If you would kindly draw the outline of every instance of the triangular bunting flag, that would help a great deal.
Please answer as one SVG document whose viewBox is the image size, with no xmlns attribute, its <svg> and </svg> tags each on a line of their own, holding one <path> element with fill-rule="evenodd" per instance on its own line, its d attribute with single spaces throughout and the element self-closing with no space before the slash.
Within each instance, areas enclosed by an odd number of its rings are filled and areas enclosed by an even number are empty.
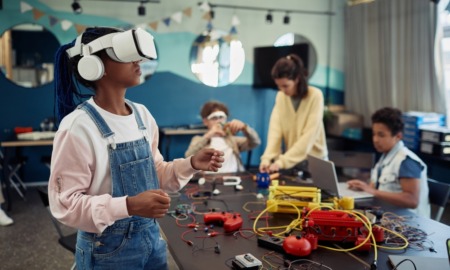
<svg viewBox="0 0 450 270">
<path fill-rule="evenodd" d="M 233 39 L 231 35 L 227 35 L 222 37 L 223 39 L 226 43 L 230 43 L 232 40 Z"/>
<path fill-rule="evenodd" d="M 206 12 L 203 16 L 202 18 L 209 21 L 211 20 L 211 16 L 210 12 Z"/>
<path fill-rule="evenodd" d="M 55 24 L 57 24 L 59 20 L 57 20 L 59 19 L 53 16 L 49 16 L 49 23 L 52 28 Z"/>
<path fill-rule="evenodd" d="M 33 7 L 29 5 L 29 4 L 25 2 L 21 2 L 20 5 L 21 14 L 22 13 L 24 13 L 33 9 Z"/>
<path fill-rule="evenodd" d="M 183 14 L 188 17 L 191 17 L 192 13 L 192 8 L 190 7 L 188 8 L 187 8 L 183 10 Z"/>
<path fill-rule="evenodd" d="M 182 12 L 175 12 L 177 13 L 172 14 L 171 19 L 178 23 L 181 23 L 182 17 Z"/>
<path fill-rule="evenodd" d="M 170 21 L 171 21 L 170 17 L 163 19 L 163 23 L 164 22 L 166 26 L 170 26 Z"/>
<path fill-rule="evenodd" d="M 149 26 L 155 31 L 157 31 L 158 25 L 158 21 L 156 21 L 149 24 Z"/>
<path fill-rule="evenodd" d="M 33 10 L 33 14 L 34 20 L 39 20 L 41 17 L 45 15 L 43 12 L 35 8 Z"/>
<path fill-rule="evenodd" d="M 231 22 L 232 26 L 236 26 L 240 25 L 240 21 L 237 15 L 233 15 L 232 20 Z"/>
<path fill-rule="evenodd" d="M 213 29 L 213 26 L 210 20 L 207 25 L 207 30 L 210 31 Z"/>
<path fill-rule="evenodd" d="M 209 3 L 206 1 L 204 1 L 200 6 L 200 10 L 205 12 L 209 12 L 211 9 Z"/>
<path fill-rule="evenodd" d="M 85 25 L 75 24 L 75 28 L 78 34 L 82 34 L 80 33 L 84 32 L 87 27 Z"/>
<path fill-rule="evenodd" d="M 233 35 L 237 34 L 237 30 L 235 26 L 232 26 L 229 32 L 232 36 Z"/>
<path fill-rule="evenodd" d="M 140 24 L 138 24 L 137 27 L 142 29 L 146 29 L 147 25 L 144 23 Z"/>
<path fill-rule="evenodd" d="M 73 23 L 72 22 L 67 20 L 63 20 L 62 22 L 61 20 L 61 28 L 65 31 L 67 31 L 71 26 L 72 28 Z"/>
</svg>

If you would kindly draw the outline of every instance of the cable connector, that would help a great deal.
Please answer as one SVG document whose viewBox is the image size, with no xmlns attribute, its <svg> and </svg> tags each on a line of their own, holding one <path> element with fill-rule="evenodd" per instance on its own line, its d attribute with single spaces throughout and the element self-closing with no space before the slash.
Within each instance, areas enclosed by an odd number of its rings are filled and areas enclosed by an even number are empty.
<svg viewBox="0 0 450 270">
<path fill-rule="evenodd" d="M 218 232 L 214 232 L 216 231 L 209 233 L 208 234 L 209 237 L 213 237 L 218 235 Z"/>
<path fill-rule="evenodd" d="M 377 268 L 377 261 L 373 261 L 373 262 L 370 267 L 371 270 L 376 270 Z"/>
</svg>

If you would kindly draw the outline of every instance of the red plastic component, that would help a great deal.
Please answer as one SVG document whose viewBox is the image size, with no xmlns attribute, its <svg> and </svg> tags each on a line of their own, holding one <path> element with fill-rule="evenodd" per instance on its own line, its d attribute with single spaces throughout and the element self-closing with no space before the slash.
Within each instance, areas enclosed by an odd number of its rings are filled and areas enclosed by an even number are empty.
<svg viewBox="0 0 450 270">
<path fill-rule="evenodd" d="M 359 248 L 358 247 L 358 251 L 369 251 L 371 246 L 371 243 L 369 239 L 364 245 Z M 364 236 L 359 236 L 355 242 L 355 246 L 357 246 L 363 242 L 364 240 L 365 242 L 366 237 Z"/>
<path fill-rule="evenodd" d="M 384 240 L 384 231 L 381 227 L 375 226 L 372 228 L 372 232 L 374 236 L 376 242 L 383 242 Z"/>
<path fill-rule="evenodd" d="M 314 229 L 308 229 L 308 232 L 313 234 L 317 236 L 319 241 L 356 241 L 359 234 L 359 229 L 365 225 L 354 216 L 348 213 L 342 211 L 330 210 L 317 210 L 311 212 L 308 216 L 309 221 L 308 222 L 310 226 L 313 224 Z"/>
<path fill-rule="evenodd" d="M 311 246 L 312 251 L 313 250 L 316 250 L 318 246 L 318 237 L 316 235 L 308 233 L 303 237 L 306 239 L 310 242 Z"/>
<path fill-rule="evenodd" d="M 239 230 L 242 227 L 243 221 L 240 214 L 238 213 L 233 213 L 223 212 L 221 213 L 208 213 L 204 215 L 204 220 L 205 224 L 214 223 L 224 224 L 223 225 L 225 233 L 226 232 L 231 232 Z"/>
<path fill-rule="evenodd" d="M 306 239 L 299 236 L 296 236 L 292 235 L 287 237 L 286 237 L 283 242 L 283 248 L 287 254 L 288 254 L 301 257 L 306 256 L 307 256 L 311 253 L 312 249 L 311 242 Z"/>
</svg>

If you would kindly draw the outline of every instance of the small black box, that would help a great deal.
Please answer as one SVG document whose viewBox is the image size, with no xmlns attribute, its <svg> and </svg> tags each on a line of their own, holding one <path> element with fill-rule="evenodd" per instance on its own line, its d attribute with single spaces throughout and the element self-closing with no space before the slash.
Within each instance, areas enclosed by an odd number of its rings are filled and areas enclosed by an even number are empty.
<svg viewBox="0 0 450 270">
<path fill-rule="evenodd" d="M 425 141 L 437 143 L 446 142 L 450 142 L 450 129 L 443 127 L 435 126 L 437 127 L 421 127 L 421 137 L 420 137 L 422 141 Z"/>
<path fill-rule="evenodd" d="M 435 143 L 424 141 L 423 140 L 420 144 L 420 152 L 433 155 L 440 156 L 450 156 L 450 142 Z"/>
</svg>

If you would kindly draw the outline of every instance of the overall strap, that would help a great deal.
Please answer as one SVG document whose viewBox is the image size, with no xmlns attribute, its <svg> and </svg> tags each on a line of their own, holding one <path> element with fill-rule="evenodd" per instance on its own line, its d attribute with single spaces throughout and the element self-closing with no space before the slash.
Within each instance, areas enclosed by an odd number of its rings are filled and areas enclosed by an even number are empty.
<svg viewBox="0 0 450 270">
<path fill-rule="evenodd" d="M 105 121 L 94 107 L 86 101 L 84 102 L 78 106 L 78 109 L 82 109 L 87 112 L 88 116 L 89 115 L 96 125 L 104 138 L 107 138 L 114 135 L 114 133 L 109 127 Z"/>
<path fill-rule="evenodd" d="M 136 120 L 138 124 L 139 129 L 142 130 L 146 130 L 146 128 L 138 111 L 134 103 L 128 100 L 126 100 L 126 103 L 131 106 L 133 111 L 135 115 Z"/>
</svg>

